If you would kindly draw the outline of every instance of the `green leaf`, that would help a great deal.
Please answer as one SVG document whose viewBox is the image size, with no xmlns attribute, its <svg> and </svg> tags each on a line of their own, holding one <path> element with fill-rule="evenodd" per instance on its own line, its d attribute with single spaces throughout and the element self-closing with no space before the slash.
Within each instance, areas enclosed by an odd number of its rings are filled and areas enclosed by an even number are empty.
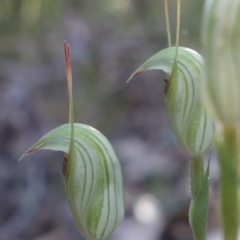
<svg viewBox="0 0 240 240">
<path fill-rule="evenodd" d="M 190 208 L 189 215 L 190 222 L 194 237 L 195 240 L 206 240 L 207 226 L 208 212 L 209 192 L 208 194 L 209 184 L 209 172 L 210 166 L 209 161 L 207 169 L 202 179 L 202 181 L 197 190 L 195 187 L 195 192 L 196 193 L 192 192 L 192 196 L 193 198 L 191 202 Z M 193 161 L 196 159 L 192 159 Z"/>
<path fill-rule="evenodd" d="M 214 129 L 212 120 L 207 116 L 205 111 L 202 107 L 200 99 L 200 87 L 201 75 L 203 64 L 203 58 L 196 52 L 190 49 L 182 47 L 178 47 L 178 57 L 176 60 L 175 57 L 176 47 L 172 47 L 163 50 L 153 56 L 143 64 L 130 76 L 129 81 L 135 76 L 147 70 L 156 69 L 163 70 L 170 76 L 167 82 L 165 97 L 166 105 L 175 134 L 179 144 L 187 153 L 190 156 L 194 157 L 203 155 L 211 146 L 213 137 Z"/>
<path fill-rule="evenodd" d="M 124 214 L 123 184 L 121 166 L 114 150 L 107 138 L 98 131 L 91 127 L 78 123 L 74 123 L 74 146 L 71 158 L 65 154 L 65 160 L 63 164 L 63 176 L 66 192 L 73 215 L 77 226 L 82 234 L 89 240 L 100 240 L 104 239 L 115 230 L 123 218 Z M 43 137 L 20 157 L 22 158 L 29 154 L 41 149 L 45 149 L 58 151 L 62 151 L 68 154 L 71 137 L 71 124 L 65 124 L 51 131 Z"/>
</svg>

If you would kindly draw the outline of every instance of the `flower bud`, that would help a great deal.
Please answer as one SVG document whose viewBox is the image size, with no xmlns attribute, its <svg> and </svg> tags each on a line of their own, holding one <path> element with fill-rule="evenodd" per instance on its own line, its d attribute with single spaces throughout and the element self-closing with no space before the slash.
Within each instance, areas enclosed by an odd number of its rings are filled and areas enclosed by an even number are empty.
<svg viewBox="0 0 240 240">
<path fill-rule="evenodd" d="M 194 157 L 203 156 L 210 147 L 212 143 L 214 130 L 213 123 L 211 119 L 207 115 L 201 104 L 200 97 L 200 84 L 203 61 L 202 57 L 196 52 L 190 49 L 179 47 L 177 61 L 175 58 L 176 47 L 165 49 L 156 54 L 149 59 L 134 72 L 130 78 L 144 71 L 151 69 L 160 69 L 166 71 L 170 76 L 167 82 L 165 93 L 166 104 L 169 115 L 175 135 L 179 144 L 182 148 L 189 156 Z"/>
<path fill-rule="evenodd" d="M 72 150 L 69 151 L 69 146 L 71 139 L 71 124 L 66 124 L 59 127 L 48 133 L 27 151 L 23 154 L 21 158 L 40 149 L 46 149 L 65 152 L 63 167 L 63 177 L 66 193 L 73 216 L 77 227 L 83 236 L 88 240 L 101 240 L 105 239 L 117 228 L 124 216 L 123 182 L 121 168 L 120 164 L 115 152 L 110 143 L 100 132 L 86 125 L 74 123 L 74 142 Z"/>
<path fill-rule="evenodd" d="M 123 184 L 121 166 L 117 156 L 112 146 L 106 137 L 92 127 L 74 122 L 74 113 L 72 91 L 72 74 L 70 56 L 70 49 L 68 44 L 64 41 L 64 49 L 66 72 L 69 96 L 69 123 L 61 126 L 53 130 L 44 136 L 34 145 L 19 158 L 21 159 L 25 156 L 40 149 L 46 149 L 65 152 L 62 172 L 66 193 L 73 216 L 77 227 L 83 236 L 88 240 L 104 240 L 117 228 L 124 216 Z"/>
<path fill-rule="evenodd" d="M 240 41 L 240 30 L 239 26 L 240 18 L 240 0 L 208 0 L 205 5 L 203 18 L 202 31 L 202 40 L 204 48 L 204 56 L 205 60 L 204 69 L 204 77 L 202 87 L 203 102 L 207 110 L 214 118 L 216 120 L 225 124 L 233 124 L 240 120 Z"/>
</svg>

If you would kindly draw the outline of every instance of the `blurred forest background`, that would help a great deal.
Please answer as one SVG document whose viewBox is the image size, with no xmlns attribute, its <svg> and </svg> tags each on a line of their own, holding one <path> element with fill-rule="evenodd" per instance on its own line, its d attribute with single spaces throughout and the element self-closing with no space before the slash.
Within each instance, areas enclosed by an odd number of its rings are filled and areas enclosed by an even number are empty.
<svg viewBox="0 0 240 240">
<path fill-rule="evenodd" d="M 126 206 L 126 215 L 122 224 L 108 239 L 113 240 L 191 240 L 192 237 L 188 222 L 188 209 L 190 201 L 188 178 L 188 158 L 178 147 L 170 125 L 164 104 L 164 73 L 160 71 L 150 71 L 136 77 L 130 83 L 126 84 L 128 77 L 136 68 L 153 54 L 167 47 L 167 40 L 164 13 L 163 0 L 1 0 L 0 5 L 0 184 L 0 240 L 79 240 L 83 239 L 75 228 L 64 191 L 61 174 L 63 154 L 46 151 L 36 153 L 18 162 L 19 156 L 42 136 L 54 128 L 68 121 L 68 100 L 63 51 L 63 40 L 69 41 L 72 61 L 75 109 L 75 121 L 90 125 L 96 128 L 109 138 L 116 150 L 122 163 L 124 178 Z M 183 0 L 182 4 L 180 45 L 189 47 L 201 52 L 199 37 L 203 0 Z M 211 194 L 209 234 L 214 233 L 218 226 L 218 220 L 215 202 L 215 194 Z M 176 26 L 176 1 L 169 0 L 171 31 L 174 38 Z M 217 180 L 217 170 L 212 160 L 211 184 L 213 190 Z"/>
</svg>

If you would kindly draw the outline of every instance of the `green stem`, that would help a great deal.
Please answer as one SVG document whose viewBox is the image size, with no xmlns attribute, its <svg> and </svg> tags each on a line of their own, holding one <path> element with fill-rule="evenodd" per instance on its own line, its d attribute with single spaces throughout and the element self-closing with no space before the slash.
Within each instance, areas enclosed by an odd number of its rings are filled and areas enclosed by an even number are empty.
<svg viewBox="0 0 240 240">
<path fill-rule="evenodd" d="M 238 216 L 238 159 L 237 136 L 237 131 L 236 126 L 224 126 L 223 129 L 222 134 L 217 140 L 217 153 L 219 161 L 220 167 L 220 172 L 221 204 L 221 210 L 223 230 L 225 240 L 237 240 L 238 234 L 238 223 L 239 225 Z"/>
<path fill-rule="evenodd" d="M 207 227 L 208 207 L 208 172 L 209 168 L 208 168 L 205 174 L 204 169 L 204 163 L 202 158 L 200 157 L 194 157 L 190 158 L 190 175 L 191 189 L 192 199 L 189 212 L 189 218 L 194 238 L 194 240 L 206 240 Z"/>
</svg>

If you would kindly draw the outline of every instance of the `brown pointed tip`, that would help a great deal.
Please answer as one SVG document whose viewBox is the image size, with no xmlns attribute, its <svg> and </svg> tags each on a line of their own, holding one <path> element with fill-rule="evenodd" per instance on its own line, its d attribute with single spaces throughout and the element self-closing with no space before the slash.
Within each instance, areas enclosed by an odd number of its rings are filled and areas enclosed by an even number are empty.
<svg viewBox="0 0 240 240">
<path fill-rule="evenodd" d="M 26 152 L 22 154 L 18 160 L 19 161 L 20 161 L 25 157 L 30 154 L 35 152 L 39 149 L 37 148 L 38 149 L 34 148 L 36 149 L 30 149 L 26 151 Z"/>
<path fill-rule="evenodd" d="M 127 81 L 128 84 L 130 80 L 131 80 L 136 76 L 142 73 L 142 71 L 135 71 L 135 72 L 131 74 Z"/>
<path fill-rule="evenodd" d="M 28 155 L 25 151 L 24 155 L 23 153 L 18 160 L 19 161 L 21 161 L 24 157 Z"/>
<path fill-rule="evenodd" d="M 27 155 L 23 154 L 22 154 L 18 160 L 19 161 L 20 161 Z"/>
<path fill-rule="evenodd" d="M 130 79 L 131 81 L 134 76 L 132 73 L 128 79 L 127 78 L 127 83 L 129 83 Z"/>
<path fill-rule="evenodd" d="M 65 64 L 67 74 L 71 74 L 71 68 L 70 53 L 70 49 L 69 45 L 65 40 L 64 43 L 64 48 Z"/>
</svg>

